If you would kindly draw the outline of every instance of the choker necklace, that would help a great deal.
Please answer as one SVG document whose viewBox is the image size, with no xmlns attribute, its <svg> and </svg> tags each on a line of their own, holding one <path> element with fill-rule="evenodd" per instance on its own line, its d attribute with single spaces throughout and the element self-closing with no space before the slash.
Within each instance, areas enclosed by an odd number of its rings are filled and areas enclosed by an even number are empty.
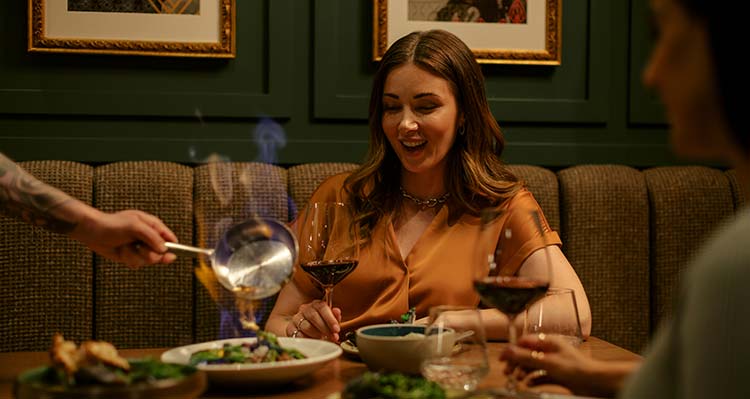
<svg viewBox="0 0 750 399">
<path fill-rule="evenodd" d="M 421 199 L 415 197 L 406 192 L 404 188 L 400 187 L 401 194 L 403 197 L 412 201 L 423 211 L 429 208 L 437 207 L 437 205 L 445 203 L 447 199 L 451 194 L 448 192 L 439 197 L 435 198 Z"/>
</svg>

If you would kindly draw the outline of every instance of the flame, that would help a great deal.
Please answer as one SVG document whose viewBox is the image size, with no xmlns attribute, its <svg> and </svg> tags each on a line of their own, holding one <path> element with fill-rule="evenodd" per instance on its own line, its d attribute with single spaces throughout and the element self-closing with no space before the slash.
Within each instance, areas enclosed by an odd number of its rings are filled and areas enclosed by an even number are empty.
<svg viewBox="0 0 750 399">
<path fill-rule="evenodd" d="M 206 215 L 203 209 L 196 209 L 197 235 L 201 247 L 213 249 L 214 245 L 206 245 L 223 236 L 230 227 L 240 222 L 232 217 L 239 216 L 244 218 L 257 216 L 256 212 L 247 212 L 249 208 L 241 215 L 236 215 L 233 206 L 246 192 L 253 193 L 253 177 L 249 170 L 242 168 L 235 173 L 235 165 L 231 164 L 228 157 L 213 153 L 201 161 L 207 163 L 210 185 L 220 207 L 223 218 L 216 220 L 216 215 Z M 233 292 L 224 287 L 219 281 L 209 260 L 201 258 L 195 270 L 196 279 L 206 288 L 210 298 L 219 306 L 221 314 L 220 338 L 247 335 L 247 331 L 257 331 L 259 328 L 255 321 L 257 309 L 263 309 L 260 301 L 249 298 L 246 292 Z M 253 132 L 253 138 L 258 147 L 255 161 L 272 164 L 278 162 L 277 152 L 286 145 L 286 137 L 282 126 L 271 118 L 263 117 L 259 122 Z M 189 151 L 192 160 L 200 162 L 202 157 L 196 148 L 190 147 Z M 207 126 L 200 108 L 195 108 L 195 115 L 202 127 Z M 235 190 L 243 190 L 235 194 Z M 262 214 L 264 210 L 257 210 Z"/>
</svg>

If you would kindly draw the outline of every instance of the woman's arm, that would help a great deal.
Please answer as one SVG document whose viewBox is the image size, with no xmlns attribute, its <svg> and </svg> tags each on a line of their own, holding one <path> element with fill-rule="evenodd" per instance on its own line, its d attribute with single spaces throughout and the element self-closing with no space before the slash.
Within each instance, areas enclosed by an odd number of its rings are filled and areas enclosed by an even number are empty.
<svg viewBox="0 0 750 399">
<path fill-rule="evenodd" d="M 524 262 L 518 272 L 518 276 L 533 278 L 536 277 L 542 277 L 546 275 L 545 270 L 549 254 L 549 261 L 551 264 L 550 270 L 552 274 L 549 281 L 551 287 L 569 288 L 574 290 L 583 337 L 586 338 L 590 335 L 592 325 L 590 308 L 587 296 L 583 287 L 576 273 L 562 252 L 559 246 L 555 245 L 551 245 L 533 252 Z"/>
<path fill-rule="evenodd" d="M 582 333 L 584 338 L 589 337 L 591 330 L 591 314 L 588 300 L 584 289 L 574 270 L 557 245 L 552 245 L 535 251 L 523 262 L 517 274 L 522 277 L 546 279 L 546 264 L 548 260 L 548 254 L 551 267 L 550 286 L 556 287 L 571 288 L 575 293 Z M 488 340 L 504 340 L 508 338 L 507 328 L 508 318 L 500 312 L 493 309 L 482 310 L 482 318 L 487 327 Z M 517 332 L 523 328 L 523 317 L 517 317 L 516 322 Z"/>
</svg>

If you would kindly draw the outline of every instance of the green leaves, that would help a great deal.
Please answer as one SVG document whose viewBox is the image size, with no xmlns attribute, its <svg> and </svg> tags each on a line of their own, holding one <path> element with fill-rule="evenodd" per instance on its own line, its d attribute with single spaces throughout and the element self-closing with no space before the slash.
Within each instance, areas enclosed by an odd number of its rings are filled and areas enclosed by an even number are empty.
<svg viewBox="0 0 750 399">
<path fill-rule="evenodd" d="M 367 372 L 359 377 L 350 381 L 346 386 L 341 399 L 373 398 L 371 399 L 442 399 L 446 398 L 445 392 L 438 385 L 419 376 L 410 376 L 399 373 L 388 373 L 386 374 Z"/>
</svg>

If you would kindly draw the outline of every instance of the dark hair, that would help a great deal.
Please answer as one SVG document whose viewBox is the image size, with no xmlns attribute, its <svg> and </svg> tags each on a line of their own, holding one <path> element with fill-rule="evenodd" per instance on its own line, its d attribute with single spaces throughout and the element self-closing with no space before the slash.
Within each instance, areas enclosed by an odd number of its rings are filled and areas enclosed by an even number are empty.
<svg viewBox="0 0 750 399">
<path fill-rule="evenodd" d="M 747 66 L 738 58 L 742 50 L 741 39 L 748 36 L 745 27 L 747 16 L 747 4 L 744 0 L 732 4 L 732 8 L 728 4 L 720 4 L 711 0 L 677 0 L 690 15 L 705 22 L 709 37 L 709 41 L 716 71 L 716 81 L 718 85 L 721 106 L 735 142 L 741 146 L 745 154 L 750 154 L 750 128 L 747 117 L 744 102 L 748 94 L 748 83 Z M 741 7 L 738 11 L 735 6 Z"/>
<path fill-rule="evenodd" d="M 483 75 L 470 49 L 455 35 L 440 29 L 422 32 L 413 32 L 395 42 L 384 55 L 373 80 L 369 109 L 370 145 L 366 158 L 362 165 L 347 178 L 344 185 L 356 214 L 355 218 L 362 232 L 362 237 L 366 237 L 379 219 L 391 211 L 397 210 L 401 200 L 400 189 L 401 163 L 382 130 L 383 96 L 385 81 L 392 70 L 410 63 L 449 82 L 457 102 L 460 128 L 466 133 L 457 136 L 453 146 L 447 155 L 447 174 L 445 184 L 450 195 L 448 205 L 451 213 L 450 220 L 456 220 L 460 214 L 467 212 L 476 215 L 485 207 L 498 206 L 517 192 L 521 186 L 517 178 L 504 167 L 499 157 L 504 147 L 504 139 L 496 120 L 490 111 L 485 92 Z"/>
</svg>

